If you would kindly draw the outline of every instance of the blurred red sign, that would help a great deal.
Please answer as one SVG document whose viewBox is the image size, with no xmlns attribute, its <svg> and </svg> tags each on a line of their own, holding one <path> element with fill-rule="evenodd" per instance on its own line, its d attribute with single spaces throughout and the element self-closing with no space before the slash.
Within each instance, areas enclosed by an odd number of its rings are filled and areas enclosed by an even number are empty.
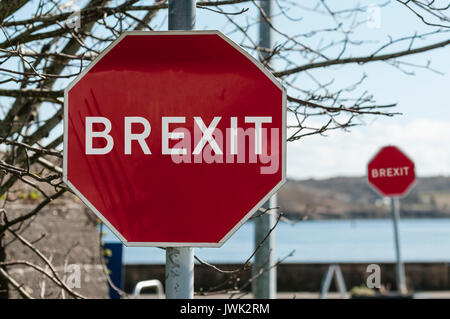
<svg viewBox="0 0 450 319">
<path fill-rule="evenodd" d="M 415 169 L 414 162 L 399 149 L 394 146 L 386 146 L 379 151 L 368 164 L 368 180 L 370 185 L 379 193 L 383 196 L 397 197 L 405 195 L 413 185 L 415 180 Z"/>
</svg>

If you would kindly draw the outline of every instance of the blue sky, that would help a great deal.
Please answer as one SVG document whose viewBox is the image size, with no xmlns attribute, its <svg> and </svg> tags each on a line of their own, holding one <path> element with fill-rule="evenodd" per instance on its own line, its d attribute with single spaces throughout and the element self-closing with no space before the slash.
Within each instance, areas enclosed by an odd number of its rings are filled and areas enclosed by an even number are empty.
<svg viewBox="0 0 450 319">
<path fill-rule="evenodd" d="M 399 103 L 394 111 L 403 113 L 392 118 L 367 116 L 361 119 L 363 126 L 352 128 L 350 132 L 338 131 L 328 132 L 327 137 L 319 136 L 312 136 L 296 142 L 288 143 L 288 176 L 292 178 L 324 178 L 336 176 L 361 176 L 365 174 L 367 161 L 384 145 L 392 144 L 401 147 L 416 163 L 416 171 L 419 176 L 442 175 L 450 175 L 450 114 L 449 107 L 450 61 L 449 57 L 450 49 L 448 47 L 401 59 L 409 63 L 425 65 L 429 59 L 432 67 L 440 73 L 420 68 L 408 69 L 416 75 L 408 75 L 385 63 L 379 62 L 362 66 L 356 65 L 323 69 L 314 73 L 326 81 L 334 77 L 337 88 L 358 78 L 362 71 L 369 76 L 360 90 L 369 90 L 376 98 L 379 103 Z M 362 48 L 356 47 L 351 51 L 353 56 L 366 54 L 386 41 L 389 35 L 395 38 L 420 33 L 430 32 L 433 28 L 425 25 L 411 12 L 394 1 L 385 7 L 380 7 L 380 20 L 379 28 L 371 28 L 365 23 L 352 35 L 355 39 L 365 39 L 375 42 Z M 294 16 L 304 18 L 298 22 L 292 22 L 278 17 L 274 17 L 274 24 L 284 31 L 299 29 L 310 30 L 314 28 L 334 25 L 329 16 L 306 13 L 302 10 L 290 12 Z M 438 36 L 430 37 L 428 41 L 417 43 L 422 45 L 448 38 L 448 33 Z M 331 2 L 351 7 L 352 2 L 356 5 L 356 1 Z M 406 46 L 395 46 L 383 53 L 393 52 Z M 364 5 L 383 3 L 379 1 L 365 1 Z M 198 27 L 202 27 L 202 14 L 199 14 Z M 364 11 L 360 17 L 368 16 Z M 279 40 L 275 34 L 275 41 Z"/>
<path fill-rule="evenodd" d="M 392 118 L 367 116 L 358 121 L 364 126 L 352 128 L 350 132 L 336 131 L 329 132 L 326 136 L 312 136 L 296 142 L 288 142 L 288 177 L 293 178 L 323 178 L 335 176 L 364 176 L 367 160 L 382 146 L 388 144 L 398 145 L 416 161 L 417 172 L 419 176 L 440 175 L 450 175 L 450 114 L 449 108 L 450 61 L 449 57 L 450 49 L 447 47 L 401 59 L 410 63 L 426 64 L 429 59 L 433 68 L 444 74 L 440 74 L 424 69 L 409 69 L 415 72 L 414 76 L 404 74 L 393 67 L 382 62 L 364 65 L 354 65 L 316 70 L 313 74 L 324 81 L 335 79 L 334 87 L 338 88 L 357 81 L 364 71 L 368 76 L 359 91 L 368 90 L 376 97 L 377 102 L 384 104 L 396 102 L 398 105 L 395 110 L 404 114 Z M 379 28 L 371 28 L 366 24 L 362 24 L 351 36 L 352 38 L 370 40 L 372 44 L 356 47 L 351 50 L 353 56 L 366 54 L 386 41 L 388 36 L 398 37 L 431 31 L 433 28 L 426 26 L 414 15 L 395 1 L 391 1 L 389 5 L 380 8 Z M 335 22 L 327 15 L 318 14 L 299 8 L 288 12 L 290 16 L 303 18 L 299 21 L 290 21 L 278 15 L 279 9 L 275 8 L 274 24 L 286 33 L 307 32 L 317 28 L 334 26 Z M 242 35 L 230 33 L 231 29 L 222 15 L 202 9 L 197 9 L 197 29 L 219 29 L 227 34 L 238 43 L 242 40 Z M 159 30 L 167 29 L 167 10 L 158 15 L 151 26 L 160 25 Z M 251 8 L 246 14 L 235 19 L 255 19 L 258 13 L 251 3 L 239 6 Z M 337 9 L 344 6 L 348 8 L 359 3 L 349 0 L 329 2 Z M 424 45 L 447 38 L 448 34 L 434 36 L 418 44 Z M 303 77 L 299 77 L 297 85 L 307 89 L 311 84 Z M 55 108 L 46 106 L 43 110 L 43 116 L 48 116 Z M 375 5 L 386 1 L 363 1 L 364 5 Z M 319 39 L 313 37 L 308 44 L 315 46 Z M 303 1 L 303 6 L 310 6 L 317 1 Z M 281 69 L 285 66 L 275 62 L 274 69 Z M 361 12 L 360 17 L 365 20 L 368 16 L 367 12 Z M 300 64 L 306 63 L 300 57 L 295 63 Z M 249 31 L 251 35 L 256 35 L 256 27 Z M 274 34 L 274 42 L 280 41 L 280 37 Z M 226 7 L 226 11 L 234 11 L 233 7 Z M 402 48 L 398 46 L 385 53 Z M 334 52 L 329 50 L 328 54 L 332 57 Z M 59 126 L 57 131 L 61 132 L 63 126 Z M 84 1 L 77 1 L 81 7 Z M 319 125 L 323 123 L 318 121 L 314 124 Z"/>
<path fill-rule="evenodd" d="M 377 101 L 382 104 L 397 103 L 396 112 L 403 113 L 392 118 L 367 116 L 361 119 L 362 126 L 352 128 L 350 132 L 332 131 L 325 136 L 311 136 L 297 142 L 288 143 L 288 178 L 324 178 L 336 176 L 364 176 L 367 162 L 383 145 L 393 144 L 401 147 L 416 163 L 416 171 L 419 176 L 442 175 L 450 175 L 450 113 L 449 109 L 450 87 L 450 48 L 446 47 L 401 59 L 409 63 L 424 65 L 430 60 L 432 68 L 440 73 L 418 68 L 406 68 L 416 75 L 408 75 L 383 62 L 363 65 L 354 65 L 317 70 L 315 74 L 325 81 L 334 78 L 336 88 L 356 81 L 363 72 L 369 76 L 360 90 L 368 90 L 375 96 Z M 353 48 L 350 52 L 354 56 L 367 54 L 387 41 L 389 35 L 394 38 L 429 32 L 435 29 L 424 24 L 411 12 L 395 1 L 391 1 L 387 6 L 379 7 L 379 28 L 372 28 L 367 24 L 363 24 L 351 36 L 355 39 L 371 40 L 372 44 Z M 283 31 L 290 33 L 307 32 L 316 28 L 330 27 L 335 25 L 328 15 L 317 14 L 301 9 L 289 10 L 289 16 L 303 19 L 299 21 L 290 21 L 278 15 L 279 9 L 275 6 L 274 24 Z M 231 29 L 220 15 L 204 10 L 197 10 L 197 29 L 211 29 L 218 28 L 226 32 Z M 366 1 L 362 3 L 355 1 L 333 1 L 334 9 L 381 4 L 387 1 Z M 423 45 L 449 38 L 447 34 L 435 36 L 417 44 Z M 404 46 L 393 46 L 383 54 L 406 48 Z M 252 8 L 246 15 L 256 17 L 258 13 Z M 367 12 L 362 12 L 359 19 L 364 20 L 370 16 Z M 227 34 L 237 42 L 241 41 L 241 36 Z M 305 1 L 301 3 L 308 7 L 317 1 Z M 274 42 L 280 41 L 280 37 L 274 34 Z M 283 68 L 280 64 L 275 64 L 275 69 Z M 256 35 L 256 28 L 249 32 Z M 313 38 L 311 45 L 319 40 Z M 301 77 L 297 84 L 302 86 Z M 298 65 L 306 62 L 298 60 Z"/>
</svg>

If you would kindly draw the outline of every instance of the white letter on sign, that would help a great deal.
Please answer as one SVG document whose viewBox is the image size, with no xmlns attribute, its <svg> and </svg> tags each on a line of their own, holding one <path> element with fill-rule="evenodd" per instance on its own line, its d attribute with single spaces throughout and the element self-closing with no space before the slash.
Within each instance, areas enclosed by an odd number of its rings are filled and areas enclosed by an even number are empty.
<svg viewBox="0 0 450 319">
<path fill-rule="evenodd" d="M 124 154 L 131 154 L 131 140 L 137 140 L 142 149 L 145 154 L 152 154 L 145 141 L 145 140 L 149 135 L 151 131 L 151 127 L 149 122 L 145 118 L 141 117 L 125 117 L 124 122 L 124 126 L 125 130 L 124 134 L 124 141 L 125 147 Z M 144 130 L 142 133 L 136 134 L 131 133 L 133 123 L 139 123 L 144 126 Z"/>
<path fill-rule="evenodd" d="M 108 153 L 112 150 L 114 143 L 112 136 L 108 134 L 111 130 L 111 122 L 107 118 L 103 117 L 85 117 L 85 151 L 86 155 L 103 155 Z M 107 145 L 102 148 L 93 148 L 92 143 L 92 138 L 103 138 L 107 141 Z M 102 123 L 105 127 L 104 131 L 97 132 L 93 132 L 93 123 Z"/>
<path fill-rule="evenodd" d="M 206 127 L 201 117 L 194 117 L 194 119 L 197 125 L 200 129 L 202 131 L 203 135 L 195 148 L 193 152 L 193 154 L 200 154 L 200 153 L 207 142 L 210 144 L 215 153 L 219 155 L 223 154 L 222 151 L 212 136 L 212 134 L 214 130 L 222 117 L 215 117 L 209 126 L 210 127 Z"/>
<path fill-rule="evenodd" d="M 238 148 L 238 134 L 237 121 L 237 117 L 231 117 L 230 138 L 230 154 L 235 155 L 239 152 L 237 152 Z"/>
<path fill-rule="evenodd" d="M 372 169 L 371 173 L 372 171 L 372 176 L 373 178 L 377 178 L 378 177 L 378 173 L 377 169 Z"/>
<path fill-rule="evenodd" d="M 184 132 L 169 132 L 169 123 L 185 123 L 185 117 L 162 117 L 162 154 L 169 155 L 186 155 L 187 152 L 185 148 L 169 148 L 169 139 L 184 139 Z"/>
<path fill-rule="evenodd" d="M 255 125 L 255 154 L 258 155 L 262 154 L 262 123 L 271 123 L 272 121 L 272 117 L 245 117 L 245 122 L 248 123 L 254 123 Z"/>
</svg>

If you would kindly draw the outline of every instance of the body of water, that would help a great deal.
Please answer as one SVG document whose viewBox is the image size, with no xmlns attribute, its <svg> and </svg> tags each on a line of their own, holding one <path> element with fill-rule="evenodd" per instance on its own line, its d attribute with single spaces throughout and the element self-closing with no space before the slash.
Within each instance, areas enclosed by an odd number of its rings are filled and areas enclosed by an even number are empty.
<svg viewBox="0 0 450 319">
<path fill-rule="evenodd" d="M 280 222 L 274 232 L 276 245 L 275 250 L 277 258 L 284 258 L 294 251 L 292 255 L 285 260 L 286 263 L 307 263 L 382 262 L 391 262 L 395 261 L 392 220 L 378 220 L 363 219 L 359 220 L 345 220 L 303 221 L 292 225 Z M 399 225 L 402 257 L 407 262 L 450 262 L 450 219 L 402 219 Z M 221 248 L 195 248 L 195 254 L 209 263 L 243 263 L 252 254 L 254 247 L 253 235 L 254 231 L 254 224 L 249 222 L 244 224 Z M 124 254 L 124 264 L 165 264 L 165 253 L 162 249 L 150 247 L 125 247 Z M 105 242 L 120 241 L 109 231 L 104 237 Z"/>
</svg>

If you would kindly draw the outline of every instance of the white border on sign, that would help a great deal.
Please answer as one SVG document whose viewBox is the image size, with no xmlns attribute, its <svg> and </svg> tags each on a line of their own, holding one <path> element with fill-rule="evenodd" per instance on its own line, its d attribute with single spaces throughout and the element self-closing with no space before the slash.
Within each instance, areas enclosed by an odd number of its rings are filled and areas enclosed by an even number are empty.
<svg viewBox="0 0 450 319">
<path fill-rule="evenodd" d="M 381 197 L 398 198 L 403 198 L 407 196 L 410 192 L 412 188 L 416 185 L 417 181 L 417 177 L 415 167 L 416 169 L 415 163 L 407 153 L 397 146 L 393 145 L 386 145 L 382 147 L 371 157 L 366 166 L 366 176 L 367 176 L 366 180 L 372 190 L 374 190 L 377 194 L 383 196 Z M 386 147 L 393 147 L 397 149 L 399 151 L 414 164 L 414 180 L 403 193 L 399 194 L 387 195 L 382 192 L 379 188 L 374 185 L 370 183 L 369 178 L 369 165 L 381 151 L 381 150 L 385 148 Z"/>
<path fill-rule="evenodd" d="M 220 247 L 267 201 L 277 192 L 286 181 L 286 130 L 287 94 L 285 89 L 274 75 L 270 72 L 257 60 L 251 55 L 232 40 L 221 32 L 217 30 L 197 30 L 193 31 L 128 31 L 123 33 L 94 59 L 64 90 L 64 139 L 63 162 L 63 180 L 69 187 L 96 215 L 126 246 L 133 247 Z M 281 175 L 281 179 L 276 186 L 245 215 L 218 243 L 203 243 L 199 242 L 191 243 L 167 242 L 128 242 L 120 233 L 89 201 L 68 179 L 67 173 L 68 165 L 67 161 L 68 125 L 68 92 L 75 86 L 78 81 L 88 73 L 90 69 L 124 38 L 127 36 L 140 35 L 217 35 L 246 57 L 262 71 L 282 92 L 282 131 L 281 138 L 282 142 Z"/>
</svg>

